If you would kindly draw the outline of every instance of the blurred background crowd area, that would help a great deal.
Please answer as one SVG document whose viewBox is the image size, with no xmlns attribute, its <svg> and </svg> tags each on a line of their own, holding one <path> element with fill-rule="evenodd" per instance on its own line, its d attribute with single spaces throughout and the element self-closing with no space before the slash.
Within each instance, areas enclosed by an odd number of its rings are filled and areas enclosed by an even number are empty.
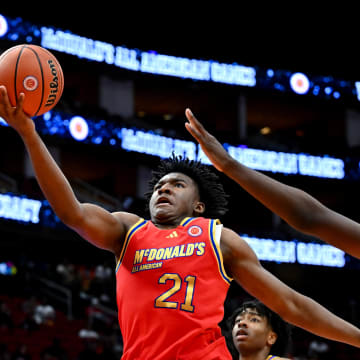
<svg viewBox="0 0 360 360">
<path fill-rule="evenodd" d="M 186 141 L 193 141 L 184 128 L 184 112 L 187 106 L 222 143 L 281 153 L 303 153 L 344 159 L 346 165 L 355 171 L 341 179 L 266 171 L 268 175 L 309 192 L 326 205 L 360 222 L 358 179 L 357 171 L 360 158 L 360 111 L 355 92 L 352 99 L 299 95 L 294 92 L 210 82 L 133 71 L 96 62 L 53 50 L 63 69 L 65 78 L 64 94 L 53 112 L 59 112 L 65 118 L 80 116 L 91 121 L 95 128 L 110 124 Z M 52 217 L 53 223 L 38 222 L 34 223 L 5 218 L 5 199 L 0 210 L 0 305 L 0 359 L 106 359 L 119 358 L 122 350 L 121 334 L 117 324 L 114 269 L 115 261 L 112 255 L 87 243 Z M 99 142 L 87 143 L 58 135 L 55 130 L 43 135 L 44 141 L 69 180 L 80 200 L 99 204 L 111 211 L 120 210 L 132 212 L 148 218 L 144 196 L 152 170 L 158 163 L 160 157 L 103 145 Z M 272 57 L 272 52 L 280 51 L 279 46 L 259 43 L 264 46 L 263 54 L 254 44 L 252 55 L 235 40 L 231 46 L 211 46 L 199 36 L 190 37 L 187 33 L 180 44 L 148 35 L 137 36 L 115 31 L 118 24 L 104 21 L 96 27 L 62 18 L 45 18 L 23 12 L 20 18 L 30 23 L 72 31 L 80 36 L 144 51 L 153 50 L 166 55 L 247 65 L 263 69 L 301 71 L 331 79 L 338 77 L 353 84 L 360 78 L 358 70 L 323 57 L 323 69 L 315 55 L 313 69 L 309 60 L 291 62 L 284 52 Z M 342 268 L 271 261 L 264 261 L 263 265 L 290 286 L 311 297 L 354 324 L 360 326 L 360 291 L 356 283 L 360 271 L 359 262 L 347 255 L 346 262 Z M 218 174 L 230 196 L 229 211 L 222 220 L 223 224 L 239 233 L 263 238 L 323 243 L 319 240 L 299 234 L 253 199 L 223 175 Z M 12 129 L 0 125 L 0 193 L 44 201 L 21 140 Z M 293 329 L 293 359 L 358 359 L 359 352 L 351 347 L 317 338 L 299 329 Z M 249 295 L 237 285 L 232 284 L 225 305 L 225 318 Z M 25 41 L 0 37 L 0 52 Z M 16 20 L 20 13 L 4 9 L 1 15 Z M 23 21 L 18 20 L 19 28 L 24 29 Z M 36 125 L 44 120 L 34 118 Z"/>
</svg>

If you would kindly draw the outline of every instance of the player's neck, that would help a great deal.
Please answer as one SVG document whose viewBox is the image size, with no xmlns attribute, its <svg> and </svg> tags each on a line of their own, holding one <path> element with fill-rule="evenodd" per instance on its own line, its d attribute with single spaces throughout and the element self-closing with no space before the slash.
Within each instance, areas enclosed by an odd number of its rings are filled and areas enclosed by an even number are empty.
<svg viewBox="0 0 360 360">
<path fill-rule="evenodd" d="M 179 216 L 181 217 L 171 218 L 151 218 L 152 223 L 158 228 L 161 229 L 172 229 L 176 228 L 180 225 L 184 218 L 185 218 L 190 216 Z"/>
<path fill-rule="evenodd" d="M 243 354 L 239 356 L 239 360 L 266 360 L 268 356 L 269 355 L 267 351 L 266 352 L 262 351 L 259 351 L 255 353 L 254 352 L 247 354 Z"/>
<path fill-rule="evenodd" d="M 153 222 L 154 225 L 159 229 L 163 230 L 170 229 L 174 229 L 178 227 L 178 225 L 174 225 L 166 224 L 157 223 Z"/>
</svg>

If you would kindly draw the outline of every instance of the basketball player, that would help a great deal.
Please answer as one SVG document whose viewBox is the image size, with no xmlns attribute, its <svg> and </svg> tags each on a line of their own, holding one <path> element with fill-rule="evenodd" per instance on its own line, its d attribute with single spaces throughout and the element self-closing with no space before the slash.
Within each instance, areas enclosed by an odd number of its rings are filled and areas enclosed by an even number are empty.
<svg viewBox="0 0 360 360">
<path fill-rule="evenodd" d="M 249 293 L 260 300 L 286 321 L 323 337 L 360 347 L 360 330 L 332 313 L 316 302 L 290 288 L 262 267 L 255 254 L 245 241 L 230 229 L 224 227 L 215 219 L 226 212 L 226 195 L 215 174 L 205 165 L 176 157 L 161 161 L 150 182 L 149 201 L 150 220 L 143 219 L 135 214 L 124 212 L 111 213 L 96 205 L 79 202 L 63 173 L 51 156 L 37 132 L 33 121 L 22 110 L 25 94 L 20 94 L 16 108 L 11 106 L 4 86 L 0 86 L 0 115 L 22 138 L 33 165 L 37 180 L 45 196 L 58 217 L 69 227 L 95 246 L 112 252 L 116 259 L 117 301 L 120 327 L 124 342 L 123 360 L 148 359 L 192 359 L 232 359 L 218 325 L 223 318 L 223 305 L 230 282 L 233 278 Z"/>
<path fill-rule="evenodd" d="M 185 113 L 189 123 L 184 124 L 187 129 L 199 143 L 202 149 L 216 168 L 231 178 L 240 185 L 245 190 L 264 205 L 283 219 L 290 225 L 302 232 L 317 237 L 330 244 L 360 259 L 360 224 L 328 208 L 307 193 L 299 189 L 284 184 L 244 165 L 232 158 L 225 150 L 215 137 L 210 134 L 194 116 L 188 108 Z"/>
<path fill-rule="evenodd" d="M 228 338 L 228 346 L 235 360 L 287 360 L 287 358 L 279 357 L 286 355 L 291 341 L 291 329 L 289 325 L 273 312 L 258 300 L 245 301 L 238 309 L 236 309 L 228 320 L 228 326 L 230 330 Z"/>
</svg>

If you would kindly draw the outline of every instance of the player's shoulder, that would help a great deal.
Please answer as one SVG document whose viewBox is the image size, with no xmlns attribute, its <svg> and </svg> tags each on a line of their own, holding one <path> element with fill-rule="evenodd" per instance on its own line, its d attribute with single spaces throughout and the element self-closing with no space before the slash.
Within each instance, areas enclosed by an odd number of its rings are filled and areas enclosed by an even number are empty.
<svg viewBox="0 0 360 360">
<path fill-rule="evenodd" d="M 123 211 L 116 211 L 118 212 L 113 212 L 112 215 L 120 221 L 121 221 L 124 226 L 126 230 L 128 230 L 136 224 L 141 221 L 144 221 L 144 219 L 138 215 L 131 213 Z"/>
</svg>

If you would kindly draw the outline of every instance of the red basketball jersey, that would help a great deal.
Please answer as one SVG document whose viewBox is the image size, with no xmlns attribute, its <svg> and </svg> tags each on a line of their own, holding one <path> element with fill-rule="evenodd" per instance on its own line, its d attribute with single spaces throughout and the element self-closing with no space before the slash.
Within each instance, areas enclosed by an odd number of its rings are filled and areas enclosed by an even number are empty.
<svg viewBox="0 0 360 360">
<path fill-rule="evenodd" d="M 123 360 L 150 360 L 201 359 L 206 360 L 231 359 L 218 324 L 224 317 L 224 302 L 231 279 L 226 275 L 219 246 L 215 239 L 215 228 L 218 221 L 202 218 L 185 218 L 177 228 L 163 230 L 159 229 L 150 221 L 140 220 L 128 231 L 116 270 L 119 321 L 124 343 Z"/>
</svg>

